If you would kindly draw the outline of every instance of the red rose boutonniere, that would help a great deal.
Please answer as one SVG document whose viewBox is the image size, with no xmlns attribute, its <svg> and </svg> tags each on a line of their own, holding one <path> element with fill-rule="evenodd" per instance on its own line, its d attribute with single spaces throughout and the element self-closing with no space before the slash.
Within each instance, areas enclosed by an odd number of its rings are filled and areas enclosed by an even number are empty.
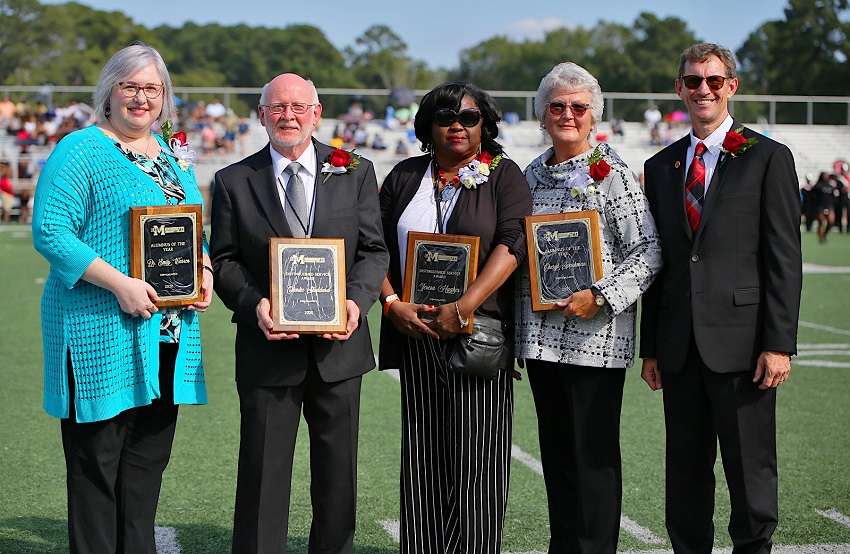
<svg viewBox="0 0 850 554">
<path fill-rule="evenodd" d="M 734 158 L 743 153 L 752 146 L 758 142 L 756 138 L 752 137 L 748 139 L 742 135 L 743 125 L 736 130 L 727 132 L 721 148 L 722 152 Z"/>
<path fill-rule="evenodd" d="M 321 171 L 325 176 L 322 182 L 324 184 L 332 175 L 347 173 L 359 165 L 361 156 L 355 155 L 353 150 L 349 152 L 340 148 L 334 148 L 324 162 Z"/>
</svg>

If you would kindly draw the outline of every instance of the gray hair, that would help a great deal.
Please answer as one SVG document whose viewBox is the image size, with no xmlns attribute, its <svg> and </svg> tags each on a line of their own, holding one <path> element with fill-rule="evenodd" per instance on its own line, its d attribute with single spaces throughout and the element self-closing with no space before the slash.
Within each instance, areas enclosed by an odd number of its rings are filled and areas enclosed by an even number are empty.
<svg viewBox="0 0 850 554">
<path fill-rule="evenodd" d="M 118 83 L 152 65 L 157 71 L 164 86 L 162 94 L 163 104 L 158 120 L 163 121 L 175 117 L 177 113 L 177 108 L 174 100 L 172 83 L 165 63 L 159 52 L 151 46 L 141 43 L 136 43 L 122 49 L 112 56 L 102 70 L 93 94 L 93 101 L 95 113 L 98 121 L 102 122 L 106 120 L 111 94 L 114 88 Z"/>
<path fill-rule="evenodd" d="M 535 111 L 538 121 L 542 124 L 550 95 L 553 90 L 563 88 L 573 92 L 590 92 L 591 96 L 590 107 L 593 124 L 595 126 L 601 121 L 604 107 L 603 97 L 601 88 L 596 78 L 584 68 L 572 62 L 566 62 L 557 65 L 542 79 L 535 96 Z"/>
<path fill-rule="evenodd" d="M 319 104 L 319 98 L 317 90 L 312 80 L 308 78 L 303 78 L 310 86 L 312 90 L 312 98 L 311 102 L 315 104 Z M 261 105 L 265 104 L 267 91 L 271 83 L 271 81 L 263 86 L 259 102 L 260 106 Z"/>
</svg>

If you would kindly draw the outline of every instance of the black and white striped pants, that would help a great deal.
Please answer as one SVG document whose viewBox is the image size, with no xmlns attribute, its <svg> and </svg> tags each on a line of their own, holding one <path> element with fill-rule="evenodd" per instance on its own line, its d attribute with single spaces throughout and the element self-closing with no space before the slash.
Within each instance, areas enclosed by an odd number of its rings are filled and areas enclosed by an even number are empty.
<svg viewBox="0 0 850 554">
<path fill-rule="evenodd" d="M 419 340 L 407 338 L 408 343 L 401 372 L 402 420 L 400 554 L 500 554 L 509 480 L 513 405 L 513 385 L 510 371 L 504 370 L 492 381 L 449 372 L 440 358 L 438 342 L 430 338 Z"/>
</svg>

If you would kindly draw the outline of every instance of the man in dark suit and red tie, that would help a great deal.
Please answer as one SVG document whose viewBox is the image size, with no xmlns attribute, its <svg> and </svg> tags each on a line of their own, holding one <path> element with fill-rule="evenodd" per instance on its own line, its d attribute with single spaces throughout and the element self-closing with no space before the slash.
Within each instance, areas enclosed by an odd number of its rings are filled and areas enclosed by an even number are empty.
<svg viewBox="0 0 850 554">
<path fill-rule="evenodd" d="M 738 88 L 735 62 L 730 51 L 714 44 L 696 44 L 681 54 L 676 89 L 690 116 L 693 131 L 645 163 L 645 190 L 660 236 L 664 266 L 642 301 L 641 339 L 642 377 L 654 391 L 663 388 L 666 429 L 666 522 L 674 553 L 710 554 L 714 540 L 713 518 L 715 491 L 714 468 L 718 438 L 731 502 L 729 530 L 736 554 L 769 554 L 778 518 L 775 408 L 777 388 L 789 377 L 791 355 L 796 354 L 796 335 L 802 282 L 799 191 L 792 154 L 787 147 L 740 125 L 728 112 L 728 103 Z"/>
<path fill-rule="evenodd" d="M 211 248 L 218 296 L 234 314 L 232 319 L 236 326 L 236 379 L 241 411 L 240 443 L 232 552 L 237 553 L 286 553 L 293 452 L 302 409 L 310 435 L 312 521 L 308 551 L 319 553 L 352 553 L 355 526 L 357 459 L 361 376 L 376 366 L 366 316 L 388 271 L 389 255 L 383 238 L 376 178 L 372 163 L 361 157 L 358 165 L 345 154 L 310 138 L 320 119 L 322 110 L 314 84 L 294 74 L 282 74 L 264 87 L 258 108 L 260 120 L 269 135 L 270 143 L 258 152 L 216 173 L 213 203 Z M 270 302 L 269 237 L 344 238 L 346 287 L 347 333 L 315 336 L 273 332 Z"/>
</svg>

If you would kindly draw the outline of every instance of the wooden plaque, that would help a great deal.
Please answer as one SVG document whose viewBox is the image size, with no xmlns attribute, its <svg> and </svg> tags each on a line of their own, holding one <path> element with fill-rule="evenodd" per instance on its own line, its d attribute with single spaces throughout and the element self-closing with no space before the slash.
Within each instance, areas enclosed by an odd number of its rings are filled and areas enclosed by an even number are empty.
<svg viewBox="0 0 850 554">
<path fill-rule="evenodd" d="M 131 227 L 131 276 L 146 281 L 156 290 L 160 300 L 155 304 L 159 307 L 180 306 L 190 305 L 204 298 L 201 288 L 203 267 L 202 236 L 202 206 L 198 204 L 130 207 Z"/>
<path fill-rule="evenodd" d="M 474 236 L 408 232 L 406 263 L 402 301 L 437 306 L 453 302 L 461 297 L 477 276 L 479 237 Z M 472 315 L 470 315 L 470 323 L 462 332 L 469 334 L 472 330 Z"/>
<path fill-rule="evenodd" d="M 574 293 L 588 288 L 603 276 L 598 219 L 598 213 L 594 209 L 575 212 L 529 216 L 525 217 L 532 306 L 533 311 L 557 310 L 555 303 L 564 300 Z"/>
<path fill-rule="evenodd" d="M 345 277 L 345 258 L 344 239 L 310 238 L 270 238 L 271 301 L 273 324 L 273 331 L 291 333 L 308 334 L 345 333 L 347 324 Z"/>
</svg>

